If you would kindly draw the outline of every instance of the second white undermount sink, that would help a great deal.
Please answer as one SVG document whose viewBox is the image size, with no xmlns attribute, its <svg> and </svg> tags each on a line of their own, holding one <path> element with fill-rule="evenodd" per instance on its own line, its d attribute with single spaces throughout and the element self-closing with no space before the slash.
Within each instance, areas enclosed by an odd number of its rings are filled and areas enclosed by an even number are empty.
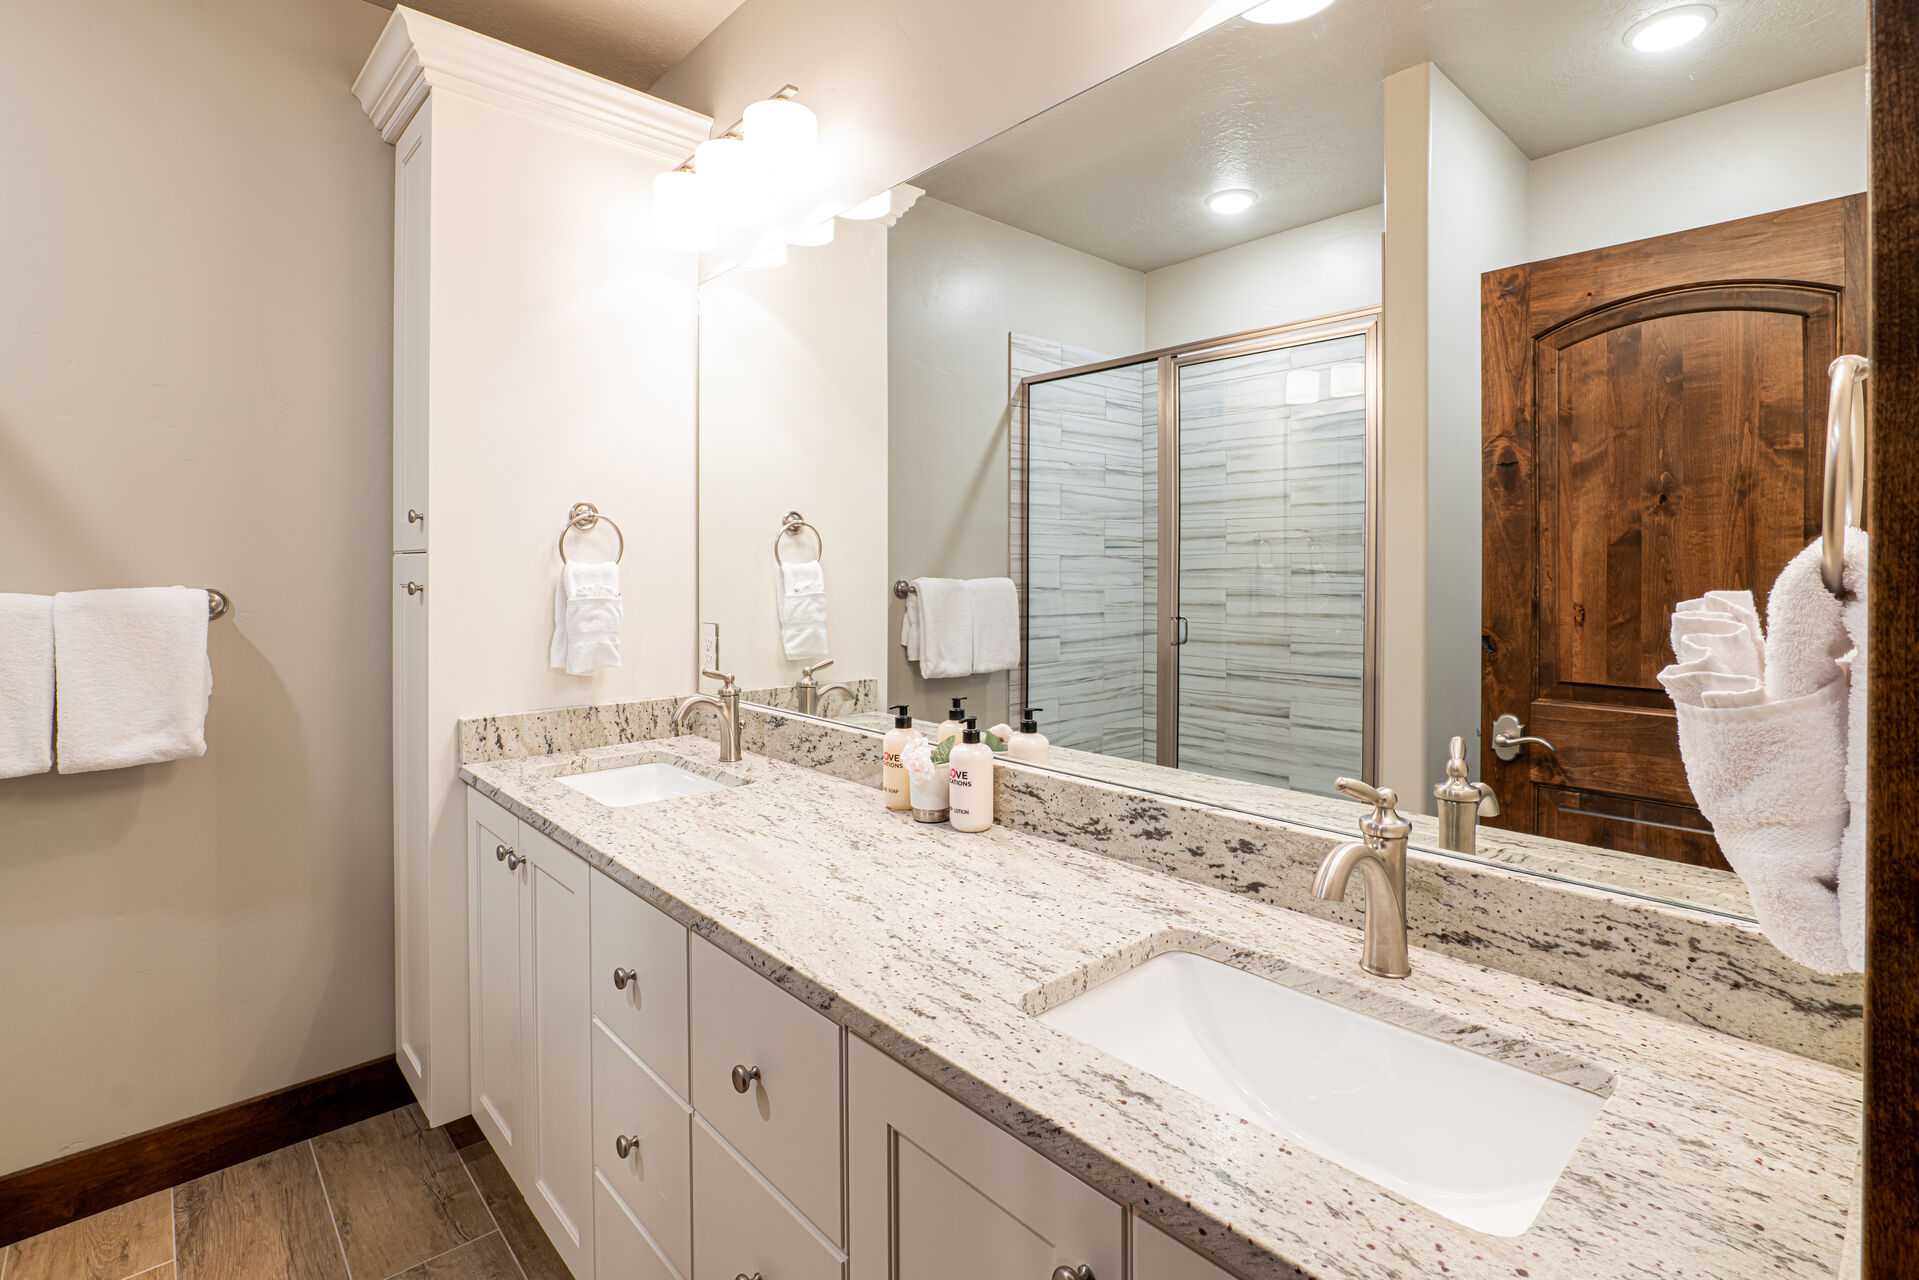
<svg viewBox="0 0 1919 1280">
<path fill-rule="evenodd" d="M 711 778 L 665 761 L 650 762 L 558 777 L 559 782 L 608 807 L 626 807 L 706 793 L 738 785 L 738 781 Z"/>
<path fill-rule="evenodd" d="M 1601 1096 L 1378 1019 L 1202 956 L 1170 951 L 1038 1016 L 1040 1020 L 1466 1226 L 1500 1236 L 1519 1236 L 1530 1226 L 1602 1105 Z"/>
</svg>

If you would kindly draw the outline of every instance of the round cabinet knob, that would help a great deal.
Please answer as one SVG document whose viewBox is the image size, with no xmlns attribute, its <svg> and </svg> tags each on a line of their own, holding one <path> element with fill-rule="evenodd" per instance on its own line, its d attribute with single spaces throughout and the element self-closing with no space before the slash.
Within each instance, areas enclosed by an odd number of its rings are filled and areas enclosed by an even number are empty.
<svg viewBox="0 0 1919 1280">
<path fill-rule="evenodd" d="M 1094 1274 L 1090 1266 L 1083 1264 L 1077 1267 L 1069 1266 L 1059 1266 L 1052 1274 L 1051 1280 L 1095 1280 Z"/>
<path fill-rule="evenodd" d="M 638 975 L 635 970 L 617 966 L 613 972 L 613 983 L 617 990 L 624 990 L 631 984 L 636 984 Z"/>
<path fill-rule="evenodd" d="M 735 1280 L 762 1280 L 760 1272 L 755 1272 L 750 1277 L 743 1273 L 736 1275 Z"/>
<path fill-rule="evenodd" d="M 505 863 L 509 871 L 516 871 L 521 864 L 525 861 L 524 857 L 516 854 L 513 849 L 503 844 L 496 845 L 496 861 L 501 861 Z"/>
<path fill-rule="evenodd" d="M 737 1065 L 732 1069 L 731 1076 L 732 1084 L 736 1092 L 742 1094 L 747 1093 L 754 1083 L 761 1079 L 761 1069 L 757 1066 L 748 1067 L 743 1065 Z"/>
<path fill-rule="evenodd" d="M 409 596 L 418 596 L 424 592 L 425 587 L 418 583 L 409 581 L 404 584 L 405 590 Z"/>
<path fill-rule="evenodd" d="M 615 1146 L 617 1156 L 624 1160 L 637 1151 L 639 1146 L 639 1137 L 635 1135 L 623 1135 L 616 1137 Z"/>
<path fill-rule="evenodd" d="M 407 513 L 407 519 L 408 523 L 423 523 L 425 518 L 424 514 L 415 509 L 410 508 Z"/>
</svg>

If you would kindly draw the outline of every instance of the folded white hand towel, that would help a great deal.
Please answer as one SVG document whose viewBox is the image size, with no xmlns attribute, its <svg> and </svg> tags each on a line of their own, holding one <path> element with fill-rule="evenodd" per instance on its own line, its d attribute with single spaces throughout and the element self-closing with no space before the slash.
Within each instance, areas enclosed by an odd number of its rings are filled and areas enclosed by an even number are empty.
<svg viewBox="0 0 1919 1280">
<path fill-rule="evenodd" d="M 900 642 L 905 651 L 906 660 L 917 663 L 921 660 L 920 643 L 924 625 L 920 593 L 915 589 L 908 592 L 903 611 Z"/>
<path fill-rule="evenodd" d="M 916 581 L 920 605 L 918 643 L 922 678 L 929 679 L 964 677 L 974 673 L 973 656 L 972 596 L 965 579 L 921 578 Z"/>
<path fill-rule="evenodd" d="M 52 596 L 0 593 L 0 779 L 47 772 L 52 766 L 54 689 L 53 602 Z"/>
<path fill-rule="evenodd" d="M 817 561 L 781 565 L 776 579 L 778 612 L 785 655 L 788 659 L 801 661 L 825 657 L 828 653 L 826 594 L 823 566 Z"/>
<path fill-rule="evenodd" d="M 53 602 L 58 770 L 67 774 L 132 766 L 205 755 L 205 722 L 213 679 L 207 648 L 208 612 L 206 591 L 197 588 L 171 587 L 59 593 Z"/>
<path fill-rule="evenodd" d="M 617 562 L 565 563 L 555 587 L 555 627 L 549 655 L 550 666 L 575 676 L 621 665 L 621 633 L 623 622 L 623 607 Z"/>
<path fill-rule="evenodd" d="M 968 580 L 973 632 L 972 674 L 1017 669 L 1021 654 L 1018 593 L 1010 577 Z"/>
<path fill-rule="evenodd" d="M 1781 952 L 1817 970 L 1839 973 L 1858 966 L 1847 935 L 1863 911 L 1863 891 L 1840 868 L 1849 812 L 1848 702 L 1865 697 L 1847 668 L 1858 670 L 1840 604 L 1819 579 L 1820 544 L 1816 542 L 1788 564 L 1773 588 L 1763 633 L 1748 592 L 1719 592 L 1680 605 L 1672 621 L 1676 663 L 1659 673 L 1677 711 L 1681 751 L 1691 788 L 1726 857 L 1747 884 L 1758 921 Z M 1863 534 L 1856 552 L 1863 582 Z M 1848 571 L 1856 548 L 1848 537 Z M 1841 906 L 1857 893 L 1856 905 Z"/>
</svg>

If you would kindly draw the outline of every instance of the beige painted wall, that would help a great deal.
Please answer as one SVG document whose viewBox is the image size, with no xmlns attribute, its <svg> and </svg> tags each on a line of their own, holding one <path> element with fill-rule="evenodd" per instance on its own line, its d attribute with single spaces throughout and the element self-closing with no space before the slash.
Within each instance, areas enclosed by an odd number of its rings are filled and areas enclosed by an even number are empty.
<svg viewBox="0 0 1919 1280">
<path fill-rule="evenodd" d="M 882 221 L 840 221 L 832 245 L 792 249 L 786 265 L 772 269 L 739 268 L 700 285 L 699 583 L 700 619 L 720 624 L 721 665 L 748 689 L 791 686 L 805 664 L 785 658 L 776 606 L 773 544 L 785 512 L 798 509 L 824 538 L 830 655 L 835 665 L 818 677 L 822 681 L 884 678 L 887 655 L 887 228 Z M 787 560 L 810 560 L 818 547 L 812 534 L 803 533 L 782 547 Z"/>
<path fill-rule="evenodd" d="M 8 592 L 177 583 L 216 585 L 232 594 L 236 613 L 212 626 L 213 693 L 205 758 L 129 770 L 0 782 L 0 1143 L 1 1173 L 390 1053 L 393 1046 L 387 584 L 390 455 L 391 157 L 347 90 L 387 13 L 360 0 L 246 1 L 73 0 L 8 8 L 0 77 L 15 108 L 0 120 L 0 586 Z"/>
</svg>

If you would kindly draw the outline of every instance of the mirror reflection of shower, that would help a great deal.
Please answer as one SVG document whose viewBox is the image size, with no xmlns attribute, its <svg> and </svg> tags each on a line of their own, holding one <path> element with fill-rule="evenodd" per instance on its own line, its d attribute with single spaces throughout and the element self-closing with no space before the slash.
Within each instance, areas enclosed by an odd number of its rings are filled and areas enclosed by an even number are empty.
<svg viewBox="0 0 1919 1280">
<path fill-rule="evenodd" d="M 1048 731 L 1056 746 L 1331 795 L 1335 776 L 1373 774 L 1370 474 L 1378 421 L 1377 312 L 1366 312 L 1117 359 L 1016 333 L 1010 341 L 1016 437 L 1011 498 L 1014 573 L 1024 599 L 1023 701 L 1050 709 Z"/>
</svg>

